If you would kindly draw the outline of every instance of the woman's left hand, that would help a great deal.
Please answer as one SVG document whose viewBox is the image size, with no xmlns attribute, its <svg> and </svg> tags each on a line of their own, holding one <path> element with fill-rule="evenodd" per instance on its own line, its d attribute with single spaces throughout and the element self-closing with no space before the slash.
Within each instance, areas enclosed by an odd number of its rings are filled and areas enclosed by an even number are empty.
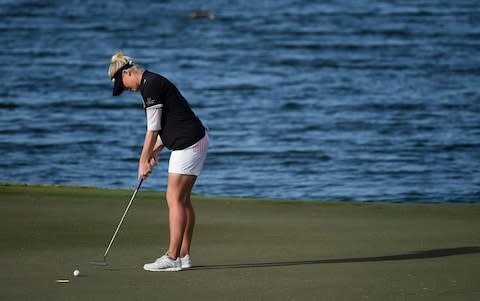
<svg viewBox="0 0 480 301">
<path fill-rule="evenodd" d="M 159 152 L 158 151 L 154 151 L 151 156 L 149 160 L 150 166 L 151 164 L 152 169 L 157 165 L 158 161 Z"/>
</svg>

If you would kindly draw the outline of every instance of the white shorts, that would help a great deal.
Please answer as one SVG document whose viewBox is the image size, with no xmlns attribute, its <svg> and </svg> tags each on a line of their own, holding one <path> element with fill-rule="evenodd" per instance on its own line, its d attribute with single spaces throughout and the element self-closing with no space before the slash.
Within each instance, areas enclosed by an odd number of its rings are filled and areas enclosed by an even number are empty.
<svg viewBox="0 0 480 301">
<path fill-rule="evenodd" d="M 181 150 L 172 151 L 169 162 L 169 167 L 168 172 L 178 174 L 199 176 L 203 168 L 204 163 L 207 155 L 209 141 L 207 132 L 205 136 L 193 145 L 185 149 Z"/>
</svg>

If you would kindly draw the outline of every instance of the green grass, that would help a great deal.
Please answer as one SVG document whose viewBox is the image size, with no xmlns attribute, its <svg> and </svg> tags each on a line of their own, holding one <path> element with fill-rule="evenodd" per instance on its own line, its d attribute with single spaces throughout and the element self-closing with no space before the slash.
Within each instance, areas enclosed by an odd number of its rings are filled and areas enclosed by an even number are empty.
<svg viewBox="0 0 480 301">
<path fill-rule="evenodd" d="M 163 254 L 168 242 L 167 211 L 163 193 L 140 191 L 110 252 L 106 269 L 89 266 L 89 261 L 101 258 L 133 190 L 112 190 L 75 187 L 10 185 L 2 184 L 0 188 L 0 266 L 3 272 L 0 277 L 0 300 L 480 300 L 480 208 L 478 204 L 442 205 L 334 203 L 330 202 L 277 202 L 230 198 L 196 197 L 194 201 L 197 217 L 192 256 L 196 268 L 176 273 L 151 273 L 142 270 L 142 265 Z M 56 284 L 55 279 L 71 279 L 69 284 Z M 76 278 L 71 274 L 76 267 L 83 275 Z"/>
</svg>

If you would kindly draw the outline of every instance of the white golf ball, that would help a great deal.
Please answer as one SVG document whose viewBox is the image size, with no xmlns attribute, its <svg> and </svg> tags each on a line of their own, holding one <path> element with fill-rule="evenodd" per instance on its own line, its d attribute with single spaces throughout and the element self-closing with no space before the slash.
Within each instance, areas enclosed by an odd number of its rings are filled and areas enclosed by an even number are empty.
<svg viewBox="0 0 480 301">
<path fill-rule="evenodd" d="M 73 271 L 73 276 L 78 277 L 80 275 L 80 271 L 77 269 Z"/>
</svg>

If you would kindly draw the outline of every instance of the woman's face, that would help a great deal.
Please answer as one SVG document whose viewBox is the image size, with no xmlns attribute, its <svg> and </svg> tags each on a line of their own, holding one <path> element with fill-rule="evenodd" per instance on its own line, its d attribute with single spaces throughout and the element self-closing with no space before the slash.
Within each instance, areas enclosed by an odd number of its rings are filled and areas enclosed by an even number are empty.
<svg viewBox="0 0 480 301">
<path fill-rule="evenodd" d="M 124 70 L 122 76 L 123 84 L 125 88 L 125 90 L 136 91 L 140 90 L 139 89 L 139 81 L 137 80 L 134 72 L 128 70 Z"/>
</svg>

